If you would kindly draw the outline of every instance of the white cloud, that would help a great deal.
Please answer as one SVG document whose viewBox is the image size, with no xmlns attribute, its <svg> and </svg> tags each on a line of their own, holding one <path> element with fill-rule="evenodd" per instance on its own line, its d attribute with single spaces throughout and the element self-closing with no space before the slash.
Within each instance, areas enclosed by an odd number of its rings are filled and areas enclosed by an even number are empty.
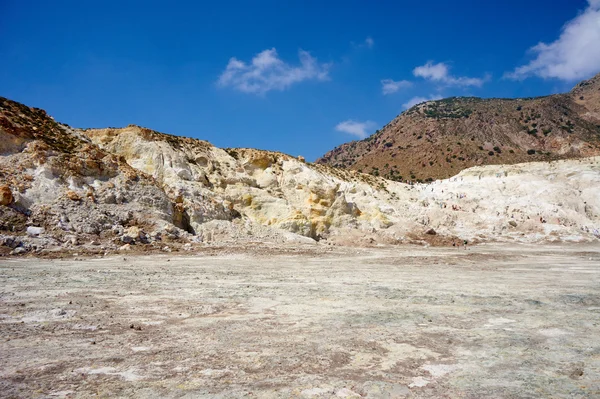
<svg viewBox="0 0 600 399">
<path fill-rule="evenodd" d="M 358 137 L 362 139 L 368 136 L 369 134 L 377 125 L 375 122 L 371 121 L 360 122 L 352 120 L 347 120 L 338 124 L 335 128 L 335 130 L 353 135 Z"/>
<path fill-rule="evenodd" d="M 404 80 L 399 81 L 395 81 L 391 79 L 383 79 L 382 81 L 381 79 L 382 89 L 382 93 L 385 95 L 395 93 L 400 90 L 400 89 L 405 88 L 412 86 L 412 83 L 408 81 Z"/>
<path fill-rule="evenodd" d="M 368 36 L 364 41 L 356 43 L 355 41 L 350 42 L 353 47 L 358 48 L 366 48 L 370 49 L 373 48 L 374 44 L 375 44 L 373 38 L 369 36 Z"/>
<path fill-rule="evenodd" d="M 329 79 L 328 73 L 331 65 L 320 63 L 306 51 L 300 49 L 299 54 L 300 64 L 295 66 L 282 61 L 279 57 L 275 48 L 262 51 L 256 55 L 249 64 L 239 60 L 234 57 L 230 59 L 226 68 L 219 78 L 218 85 L 222 87 L 231 87 L 245 93 L 263 94 L 272 90 L 285 90 L 294 84 L 307 80 L 317 80 L 321 81 Z"/>
<path fill-rule="evenodd" d="M 414 76 L 419 77 L 436 82 L 452 86 L 470 86 L 481 87 L 489 77 L 481 78 L 459 77 L 452 76 L 449 72 L 449 68 L 447 64 L 443 63 L 434 64 L 430 61 L 425 64 L 425 65 L 414 68 L 413 72 Z"/>
<path fill-rule="evenodd" d="M 404 109 L 408 109 L 416 105 L 427 101 L 438 100 L 442 98 L 442 96 L 440 95 L 430 95 L 432 96 L 426 97 L 419 96 L 411 98 L 408 102 L 402 105 Z"/>
<path fill-rule="evenodd" d="M 506 73 L 505 77 L 512 79 L 524 79 L 531 76 L 538 76 L 544 78 L 553 78 L 570 81 L 584 79 L 600 71 L 600 0 L 588 0 L 589 5 L 585 11 L 564 26 L 558 39 L 549 44 L 539 43 L 528 51 L 536 55 L 535 59 L 525 65 L 518 67 L 512 72 Z"/>
</svg>

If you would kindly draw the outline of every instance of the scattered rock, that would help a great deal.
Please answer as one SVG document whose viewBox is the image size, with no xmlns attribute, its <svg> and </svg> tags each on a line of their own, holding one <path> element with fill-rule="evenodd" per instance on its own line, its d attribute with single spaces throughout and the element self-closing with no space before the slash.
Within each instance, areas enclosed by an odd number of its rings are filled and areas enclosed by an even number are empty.
<svg viewBox="0 0 600 399">
<path fill-rule="evenodd" d="M 32 237 L 36 237 L 44 233 L 44 228 L 40 227 L 33 226 L 29 226 L 26 230 L 27 234 L 28 235 Z"/>
<path fill-rule="evenodd" d="M 71 235 L 66 237 L 66 242 L 67 242 L 74 246 L 78 245 L 78 240 L 77 236 L 73 235 Z"/>
<path fill-rule="evenodd" d="M 125 244 L 118 248 L 119 251 L 127 251 L 131 250 L 131 245 L 129 244 Z"/>
<path fill-rule="evenodd" d="M 23 247 L 16 247 L 11 253 L 11 255 L 18 255 L 26 253 L 28 251 Z"/>
<path fill-rule="evenodd" d="M 73 201 L 81 201 L 81 197 L 75 192 L 71 190 L 70 190 L 66 192 L 66 194 L 67 198 Z"/>
<path fill-rule="evenodd" d="M 125 230 L 123 226 L 116 224 L 118 225 L 113 225 L 111 229 L 114 234 L 119 236 L 123 235 Z"/>
<path fill-rule="evenodd" d="M 121 242 L 128 244 L 133 244 L 139 242 L 146 243 L 147 239 L 146 235 L 140 228 L 136 226 L 132 226 L 125 230 L 124 234 L 121 237 Z"/>
<path fill-rule="evenodd" d="M 122 242 L 128 245 L 133 243 L 134 241 L 134 240 L 131 236 L 127 235 L 124 235 L 120 237 L 121 242 Z"/>
<path fill-rule="evenodd" d="M 0 186 L 0 205 L 5 206 L 7 206 L 14 202 L 14 198 L 12 192 L 9 186 L 7 185 L 4 185 Z"/>
<path fill-rule="evenodd" d="M 5 246 L 13 249 L 22 246 L 22 242 L 19 240 L 13 237 L 5 237 L 0 240 L 0 244 L 1 246 Z"/>
</svg>

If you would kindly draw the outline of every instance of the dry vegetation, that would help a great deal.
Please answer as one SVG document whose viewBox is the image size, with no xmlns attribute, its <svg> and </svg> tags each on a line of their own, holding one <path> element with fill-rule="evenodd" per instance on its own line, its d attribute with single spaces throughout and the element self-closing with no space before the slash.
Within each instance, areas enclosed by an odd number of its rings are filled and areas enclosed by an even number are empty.
<svg viewBox="0 0 600 399">
<path fill-rule="evenodd" d="M 532 161 L 548 161 L 560 159 L 584 157 L 600 154 L 600 116 L 599 110 L 600 77 L 579 84 L 571 93 L 538 98 L 518 99 L 484 99 L 469 97 L 460 98 L 454 97 L 436 101 L 431 101 L 414 106 L 366 139 L 344 144 L 327 153 L 316 162 L 342 168 L 356 170 L 398 181 L 428 181 L 452 176 L 471 166 L 493 164 L 510 164 Z"/>
</svg>

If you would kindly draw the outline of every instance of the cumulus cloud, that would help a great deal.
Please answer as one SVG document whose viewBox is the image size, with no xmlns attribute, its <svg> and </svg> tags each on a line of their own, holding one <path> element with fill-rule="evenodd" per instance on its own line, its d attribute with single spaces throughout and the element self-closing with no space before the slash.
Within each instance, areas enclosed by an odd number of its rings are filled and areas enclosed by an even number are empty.
<svg viewBox="0 0 600 399">
<path fill-rule="evenodd" d="M 554 78 L 569 81 L 585 79 L 600 71 L 600 0 L 588 0 L 588 6 L 585 11 L 564 26 L 557 40 L 549 44 L 541 42 L 528 51 L 536 56 L 526 65 L 518 67 L 512 72 L 504 74 L 506 78 L 521 80 L 531 76 L 536 76 L 544 78 Z"/>
<path fill-rule="evenodd" d="M 412 82 L 404 80 L 399 81 L 395 81 L 391 79 L 383 79 L 382 81 L 381 79 L 382 89 L 382 93 L 385 95 L 396 93 L 398 91 L 403 88 L 406 88 L 412 86 Z"/>
<path fill-rule="evenodd" d="M 230 59 L 225 71 L 221 74 L 217 83 L 222 87 L 231 87 L 245 93 L 263 94 L 272 90 L 282 91 L 297 83 L 308 80 L 316 80 L 321 81 L 328 80 L 330 64 L 319 63 L 316 58 L 312 57 L 308 51 L 299 50 L 299 65 L 291 65 L 280 59 L 275 48 L 262 51 L 258 54 L 248 64 L 234 57 Z"/>
<path fill-rule="evenodd" d="M 432 96 L 426 97 L 419 96 L 411 98 L 408 102 L 402 105 L 404 109 L 408 109 L 416 105 L 427 101 L 438 100 L 442 98 L 442 96 L 440 95 L 430 95 Z"/>
<path fill-rule="evenodd" d="M 367 137 L 369 134 L 377 125 L 375 122 L 371 121 L 360 122 L 352 120 L 347 120 L 338 124 L 335 128 L 335 130 L 356 136 L 361 139 Z"/>
<path fill-rule="evenodd" d="M 465 87 L 470 86 L 481 87 L 489 77 L 481 78 L 459 77 L 452 76 L 449 72 L 449 66 L 444 63 L 439 63 L 435 64 L 430 61 L 425 64 L 425 65 L 414 68 L 413 72 L 414 76 L 423 78 L 435 82 L 451 86 L 461 86 Z"/>
</svg>

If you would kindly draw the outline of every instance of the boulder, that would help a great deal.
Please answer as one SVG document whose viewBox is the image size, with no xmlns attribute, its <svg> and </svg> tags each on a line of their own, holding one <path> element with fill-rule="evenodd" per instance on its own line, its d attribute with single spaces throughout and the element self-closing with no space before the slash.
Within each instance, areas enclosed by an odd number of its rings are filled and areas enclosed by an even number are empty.
<svg viewBox="0 0 600 399">
<path fill-rule="evenodd" d="M 431 229 L 427 230 L 425 234 L 430 235 L 436 235 L 437 233 L 433 228 L 429 228 Z"/>
<path fill-rule="evenodd" d="M 129 244 L 137 242 L 147 242 L 147 238 L 145 233 L 137 226 L 133 226 L 126 229 L 124 233 L 121 237 L 121 241 L 126 244 Z"/>
<path fill-rule="evenodd" d="M 514 221 L 512 220 L 508 222 L 509 225 L 513 227 L 517 227 L 517 223 Z"/>
<path fill-rule="evenodd" d="M 12 194 L 12 192 L 9 186 L 7 185 L 3 185 L 1 186 L 0 187 L 0 205 L 5 206 L 7 206 L 14 202 L 14 198 Z"/>
</svg>

